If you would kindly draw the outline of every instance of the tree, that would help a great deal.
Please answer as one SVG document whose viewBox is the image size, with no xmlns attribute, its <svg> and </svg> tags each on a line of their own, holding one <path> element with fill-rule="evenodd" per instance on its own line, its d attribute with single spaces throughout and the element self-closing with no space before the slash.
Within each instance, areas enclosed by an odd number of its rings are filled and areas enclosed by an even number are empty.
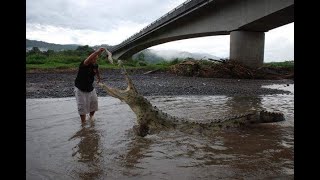
<svg viewBox="0 0 320 180">
<path fill-rule="evenodd" d="M 50 55 L 54 54 L 54 51 L 52 50 L 48 50 L 45 52 L 43 53 L 47 56 L 51 56 Z"/>
<path fill-rule="evenodd" d="M 145 55 L 142 53 L 140 53 L 137 58 L 138 61 L 145 61 Z"/>
<path fill-rule="evenodd" d="M 41 52 L 39 48 L 37 47 L 33 47 L 29 52 L 29 54 L 41 54 Z"/>
<path fill-rule="evenodd" d="M 75 51 L 80 55 L 86 55 L 86 56 L 91 54 L 91 53 L 95 50 L 87 45 L 83 46 L 78 46 L 76 50 Z"/>
</svg>

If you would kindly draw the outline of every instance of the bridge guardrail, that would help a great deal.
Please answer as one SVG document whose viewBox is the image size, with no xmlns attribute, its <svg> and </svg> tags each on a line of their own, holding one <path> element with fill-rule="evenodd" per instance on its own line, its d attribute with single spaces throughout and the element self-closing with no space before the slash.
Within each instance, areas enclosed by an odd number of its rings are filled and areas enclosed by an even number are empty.
<svg viewBox="0 0 320 180">
<path fill-rule="evenodd" d="M 112 51 L 119 49 L 127 44 L 132 41 L 151 31 L 157 27 L 158 27 L 174 18 L 191 9 L 203 3 L 209 1 L 207 0 L 187 0 L 178 6 L 156 20 L 149 24 L 138 32 L 126 39 L 119 44 L 114 46 L 113 47 L 111 50 Z"/>
</svg>

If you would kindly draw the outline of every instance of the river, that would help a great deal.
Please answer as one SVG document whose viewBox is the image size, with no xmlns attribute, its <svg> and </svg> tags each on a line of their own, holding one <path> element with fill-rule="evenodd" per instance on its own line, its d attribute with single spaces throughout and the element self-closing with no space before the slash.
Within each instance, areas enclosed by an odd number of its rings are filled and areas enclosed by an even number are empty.
<svg viewBox="0 0 320 180">
<path fill-rule="evenodd" d="M 177 131 L 164 131 L 158 134 L 149 135 L 143 138 L 134 135 L 132 129 L 135 122 L 135 115 L 126 103 L 108 96 L 99 98 L 99 109 L 96 113 L 95 121 L 88 121 L 85 125 L 81 125 L 76 106 L 75 98 L 58 98 L 26 99 L 26 178 L 31 180 L 44 179 L 142 179 L 173 179 L 177 180 L 194 179 L 293 179 L 294 173 L 294 84 L 286 85 L 268 85 L 263 88 L 277 88 L 291 92 L 286 94 L 264 95 L 252 97 L 242 96 L 147 96 L 151 103 L 169 114 L 198 121 L 221 118 L 255 109 L 266 110 L 284 113 L 286 121 L 276 123 L 253 125 L 246 127 L 221 131 L 209 136 L 198 134 L 187 134 Z"/>
</svg>

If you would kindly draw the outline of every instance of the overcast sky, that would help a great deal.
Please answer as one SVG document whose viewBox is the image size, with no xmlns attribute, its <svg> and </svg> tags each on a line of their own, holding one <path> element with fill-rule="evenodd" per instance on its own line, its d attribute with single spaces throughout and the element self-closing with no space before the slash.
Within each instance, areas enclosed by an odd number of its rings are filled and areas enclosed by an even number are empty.
<svg viewBox="0 0 320 180">
<path fill-rule="evenodd" d="M 45 41 L 51 43 L 62 44 L 97 45 L 104 44 L 115 45 L 121 42 L 174 8 L 186 0 L 26 0 L 26 39 Z M 230 35 L 223 36 L 214 36 L 190 39 L 171 42 L 151 47 L 149 49 L 162 50 L 178 50 L 192 52 L 199 52 L 208 53 L 220 57 L 229 57 L 229 51 Z M 266 32 L 265 37 L 265 62 L 292 60 L 294 59 L 294 23 L 292 23 Z"/>
</svg>

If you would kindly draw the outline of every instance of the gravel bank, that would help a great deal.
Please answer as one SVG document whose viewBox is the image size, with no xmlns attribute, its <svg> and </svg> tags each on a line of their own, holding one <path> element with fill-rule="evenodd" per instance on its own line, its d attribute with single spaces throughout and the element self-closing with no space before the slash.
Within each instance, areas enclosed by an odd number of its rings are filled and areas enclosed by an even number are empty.
<svg viewBox="0 0 320 180">
<path fill-rule="evenodd" d="M 295 82 L 291 79 L 275 80 L 260 80 L 238 79 L 207 78 L 178 76 L 165 72 L 158 72 L 147 74 L 142 74 L 146 71 L 141 70 L 137 71 L 133 71 L 129 72 L 130 76 L 135 84 L 138 91 L 144 96 L 165 95 L 228 95 L 232 96 L 237 95 L 256 95 L 279 94 L 283 94 L 290 93 L 287 91 L 279 90 L 275 89 L 263 88 L 264 85 L 281 84 L 285 86 L 288 84 L 292 84 Z M 73 97 L 74 80 L 76 76 L 76 70 L 71 72 L 28 72 L 26 75 L 26 98 L 50 98 Z M 120 70 L 105 70 L 100 72 L 105 83 L 113 87 L 122 88 L 126 88 L 126 83 L 123 75 L 120 74 Z M 98 96 L 108 96 L 105 91 L 96 85 Z"/>
</svg>

